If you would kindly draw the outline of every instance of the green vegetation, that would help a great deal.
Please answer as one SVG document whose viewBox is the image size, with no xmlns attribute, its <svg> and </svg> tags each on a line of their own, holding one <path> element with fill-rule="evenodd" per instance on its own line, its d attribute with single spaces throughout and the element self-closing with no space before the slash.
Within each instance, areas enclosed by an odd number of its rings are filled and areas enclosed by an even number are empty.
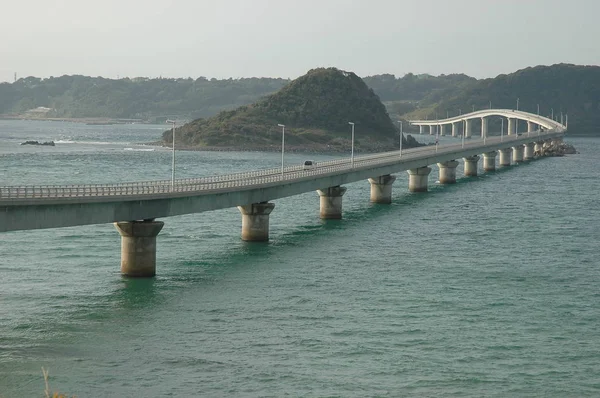
<svg viewBox="0 0 600 398">
<path fill-rule="evenodd" d="M 328 78 L 310 88 L 289 98 L 274 97 L 271 103 L 259 100 L 265 96 L 276 92 L 291 83 L 286 79 L 261 78 L 227 79 L 159 79 L 137 78 L 109 79 L 76 75 L 42 79 L 34 77 L 22 78 L 11 84 L 0 83 L 0 115 L 33 118 L 94 118 L 137 119 L 149 122 L 164 122 L 167 118 L 190 119 L 211 117 L 224 110 L 230 110 L 260 101 L 256 104 L 218 116 L 233 119 L 220 127 L 222 132 L 227 130 L 226 139 L 221 145 L 266 144 L 274 141 L 276 133 L 271 128 L 262 132 L 257 126 L 274 122 L 311 128 L 296 132 L 291 138 L 299 144 L 309 142 L 329 143 L 328 133 L 340 132 L 339 119 L 356 119 L 353 112 L 340 110 L 341 102 L 335 105 L 324 102 L 312 108 L 305 108 L 313 102 L 302 103 L 293 98 L 303 95 L 323 96 L 322 90 L 329 90 L 333 95 L 339 88 Z M 516 99 L 520 98 L 520 109 L 535 113 L 539 103 L 541 115 L 549 116 L 554 109 L 555 115 L 568 114 L 570 134 L 596 134 L 600 121 L 600 67 L 559 64 L 550 66 L 537 66 L 494 78 L 479 80 L 460 74 L 434 76 L 408 74 L 399 78 L 389 74 L 369 76 L 362 79 L 382 100 L 393 120 L 450 115 L 488 107 L 491 100 L 493 107 L 516 108 Z M 193 123 L 210 125 L 211 133 L 189 140 L 190 145 L 215 145 L 216 123 L 207 119 Z M 375 107 L 365 110 L 378 115 L 380 125 L 372 131 L 379 135 L 389 127 L 381 129 L 384 118 Z M 346 104 L 356 110 L 360 105 L 351 101 Z M 364 119 L 362 128 L 376 125 Z M 255 126 L 240 127 L 243 122 L 255 123 Z M 260 107 L 267 112 L 259 116 L 257 112 Z M 323 115 L 334 112 L 330 118 Z"/>
<path fill-rule="evenodd" d="M 455 116 L 460 108 L 464 113 L 476 109 L 489 108 L 490 100 L 494 108 L 515 109 L 519 97 L 519 109 L 528 112 L 537 113 L 537 105 L 540 105 L 540 114 L 549 117 L 553 111 L 556 118 L 561 112 L 569 116 L 569 133 L 577 135 L 597 135 L 600 124 L 600 66 L 583 66 L 567 64 L 558 64 L 550 66 L 538 66 L 524 69 L 508 75 L 500 75 L 495 78 L 476 81 L 458 90 L 448 89 L 439 93 L 439 98 L 426 97 L 419 104 L 418 109 L 405 113 L 402 117 L 411 118 L 434 117 L 436 113 L 441 117 L 445 117 L 446 111 Z"/>
<path fill-rule="evenodd" d="M 354 122 L 356 128 L 355 145 L 358 149 L 371 150 L 380 150 L 397 148 L 398 133 L 385 108 L 375 93 L 355 74 L 332 68 L 321 68 L 311 70 L 305 75 L 293 81 L 278 92 L 254 103 L 231 111 L 224 111 L 209 119 L 197 119 L 177 129 L 176 134 L 182 145 L 190 147 L 219 147 L 253 149 L 267 149 L 280 146 L 281 138 L 281 124 L 286 125 L 286 145 L 291 149 L 346 150 L 351 146 L 350 121 Z M 164 143 L 172 143 L 172 133 L 170 129 L 163 134 Z"/>
<path fill-rule="evenodd" d="M 225 109 L 231 109 L 241 105 L 250 103 L 267 94 L 275 92 L 290 81 L 285 79 L 261 78 L 228 79 L 224 80 L 208 79 L 201 77 L 197 79 L 170 79 L 126 78 L 118 80 L 74 75 L 42 79 L 34 77 L 22 78 L 11 84 L 7 83 L 0 84 L 0 114 L 21 114 L 39 107 L 51 108 L 41 115 L 30 115 L 34 117 L 80 118 L 121 118 L 140 119 L 148 121 L 164 121 L 167 117 L 192 118 L 211 116 Z"/>
</svg>

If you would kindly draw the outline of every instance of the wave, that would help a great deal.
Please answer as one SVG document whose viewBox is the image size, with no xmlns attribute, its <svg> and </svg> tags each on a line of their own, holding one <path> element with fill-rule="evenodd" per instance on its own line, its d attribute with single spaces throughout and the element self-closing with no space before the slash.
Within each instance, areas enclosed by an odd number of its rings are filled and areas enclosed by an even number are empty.
<svg viewBox="0 0 600 398">
<path fill-rule="evenodd" d="M 57 140 L 56 139 L 55 144 L 72 144 L 103 145 L 129 145 L 132 143 L 128 142 L 119 142 L 97 141 L 84 141 L 62 140 Z"/>
<path fill-rule="evenodd" d="M 129 151 L 140 151 L 144 152 L 155 151 L 155 148 L 135 148 L 127 147 L 122 150 Z"/>
</svg>

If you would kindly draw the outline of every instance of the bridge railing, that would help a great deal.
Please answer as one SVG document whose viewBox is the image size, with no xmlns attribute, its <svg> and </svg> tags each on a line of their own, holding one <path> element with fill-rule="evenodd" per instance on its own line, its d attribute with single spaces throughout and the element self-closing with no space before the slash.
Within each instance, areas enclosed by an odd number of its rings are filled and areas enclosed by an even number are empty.
<svg viewBox="0 0 600 398">
<path fill-rule="evenodd" d="M 195 192 L 254 186 L 318 175 L 347 171 L 352 167 L 350 157 L 319 162 L 316 167 L 305 170 L 303 165 L 296 165 L 285 167 L 283 176 L 280 168 L 266 169 L 225 175 L 183 179 L 175 180 L 173 186 L 169 180 L 118 183 L 114 184 L 53 185 L 29 186 L 8 186 L 0 187 L 0 200 L 7 199 L 50 198 L 135 196 L 144 195 Z M 427 151 L 432 155 L 450 152 L 460 149 L 481 146 L 481 138 L 464 143 L 440 145 L 434 153 L 432 145 L 404 150 L 401 159 L 399 150 L 375 154 L 356 156 L 354 160 L 354 168 L 381 164 L 385 164 L 413 158 L 417 158 Z M 524 138 L 520 136 L 506 136 L 504 141 L 509 142 L 513 139 Z"/>
</svg>

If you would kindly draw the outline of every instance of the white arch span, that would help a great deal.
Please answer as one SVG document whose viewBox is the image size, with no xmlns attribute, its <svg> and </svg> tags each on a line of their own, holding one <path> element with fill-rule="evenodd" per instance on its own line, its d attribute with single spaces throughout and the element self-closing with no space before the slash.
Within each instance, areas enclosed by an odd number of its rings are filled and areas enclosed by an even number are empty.
<svg viewBox="0 0 600 398">
<path fill-rule="evenodd" d="M 566 131 L 566 126 L 549 118 L 535 114 L 516 110 L 506 109 L 486 109 L 444 119 L 428 120 L 409 120 L 411 125 L 422 126 L 437 126 L 451 124 L 469 120 L 485 118 L 495 116 L 504 117 L 508 119 L 517 119 L 533 123 L 543 127 L 544 129 L 562 132 Z"/>
</svg>

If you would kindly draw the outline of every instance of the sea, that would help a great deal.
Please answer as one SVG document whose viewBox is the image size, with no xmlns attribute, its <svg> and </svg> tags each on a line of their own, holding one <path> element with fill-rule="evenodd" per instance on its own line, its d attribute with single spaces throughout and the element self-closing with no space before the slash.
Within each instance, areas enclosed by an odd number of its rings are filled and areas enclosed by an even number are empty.
<svg viewBox="0 0 600 398">
<path fill-rule="evenodd" d="M 575 146 L 580 154 L 536 160 L 465 178 L 460 164 L 457 184 L 439 185 L 437 167 L 432 165 L 428 193 L 409 193 L 407 173 L 398 173 L 391 205 L 370 204 L 368 181 L 350 183 L 343 199 L 343 220 L 320 220 L 319 199 L 315 191 L 274 201 L 269 243 L 241 242 L 241 215 L 236 208 L 167 218 L 157 241 L 157 277 L 148 279 L 131 279 L 120 275 L 120 237 L 112 224 L 0 233 L 0 398 L 45 397 L 45 390 L 80 397 L 600 397 L 600 161 L 600 138 L 567 137 L 565 141 Z M 4 120 L 0 122 L 0 185 L 89 184 L 171 179 L 172 149 L 153 145 L 169 125 L 89 125 L 65 122 Z M 176 179 L 279 167 L 281 153 L 176 151 Z M 350 156 L 342 154 L 285 153 L 287 165 Z M 26 140 L 55 141 L 55 147 L 19 145 Z M 416 135 L 417 140 L 432 141 L 432 137 Z M 41 369 L 48 371 L 47 387 Z"/>
</svg>

